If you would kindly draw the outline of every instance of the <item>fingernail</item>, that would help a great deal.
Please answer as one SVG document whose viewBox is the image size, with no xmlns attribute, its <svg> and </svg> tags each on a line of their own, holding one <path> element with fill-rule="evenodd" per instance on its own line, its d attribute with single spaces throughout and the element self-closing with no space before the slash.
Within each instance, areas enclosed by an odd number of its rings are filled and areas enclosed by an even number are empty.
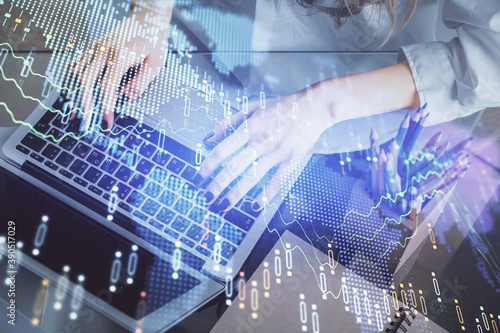
<svg viewBox="0 0 500 333">
<path fill-rule="evenodd" d="M 208 134 L 203 140 L 203 141 L 207 141 L 208 140 L 214 136 L 214 132 L 212 132 Z"/>
<path fill-rule="evenodd" d="M 262 208 L 261 204 L 256 200 L 252 203 L 251 208 L 252 210 L 256 212 L 260 211 Z"/>
<path fill-rule="evenodd" d="M 203 197 L 204 197 L 205 201 L 206 204 L 207 202 L 207 204 L 211 202 L 212 202 L 213 198 L 214 200 L 214 195 L 210 192 L 209 191 L 205 193 Z"/>
<path fill-rule="evenodd" d="M 193 180 L 193 182 L 195 185 L 199 185 L 203 180 L 203 177 L 201 175 L 197 174 L 196 175 Z"/>
<path fill-rule="evenodd" d="M 229 207 L 231 203 L 230 202 L 226 197 L 221 203 L 219 206 L 219 212 L 223 212 L 224 211 Z"/>
</svg>

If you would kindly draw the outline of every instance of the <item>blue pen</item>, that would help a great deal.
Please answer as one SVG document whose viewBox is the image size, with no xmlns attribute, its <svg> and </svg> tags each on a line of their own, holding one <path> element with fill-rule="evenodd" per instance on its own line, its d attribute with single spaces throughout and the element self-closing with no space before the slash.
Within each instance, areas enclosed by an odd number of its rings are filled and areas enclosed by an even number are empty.
<svg viewBox="0 0 500 333">
<path fill-rule="evenodd" d="M 395 139 L 398 146 L 401 148 L 408 130 L 410 122 L 410 112 L 408 112 L 402 122 L 399 129 Z"/>
<path fill-rule="evenodd" d="M 422 117 L 411 134 L 406 138 L 403 144 L 405 157 L 406 156 L 410 156 L 411 153 L 424 128 L 429 115 L 428 113 L 425 117 Z"/>
</svg>

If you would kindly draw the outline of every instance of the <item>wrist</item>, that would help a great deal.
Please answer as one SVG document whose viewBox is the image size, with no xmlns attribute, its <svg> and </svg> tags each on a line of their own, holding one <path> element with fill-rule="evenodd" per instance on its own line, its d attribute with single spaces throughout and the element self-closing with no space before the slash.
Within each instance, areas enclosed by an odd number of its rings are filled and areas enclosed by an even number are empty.
<svg viewBox="0 0 500 333">
<path fill-rule="evenodd" d="M 420 103 L 412 75 L 407 62 L 403 62 L 395 65 L 371 71 L 330 79 L 317 84 L 321 92 L 320 97 L 325 100 L 323 103 L 328 111 L 331 120 L 333 124 L 341 121 L 369 116 L 402 109 L 411 108 L 418 108 Z"/>
</svg>

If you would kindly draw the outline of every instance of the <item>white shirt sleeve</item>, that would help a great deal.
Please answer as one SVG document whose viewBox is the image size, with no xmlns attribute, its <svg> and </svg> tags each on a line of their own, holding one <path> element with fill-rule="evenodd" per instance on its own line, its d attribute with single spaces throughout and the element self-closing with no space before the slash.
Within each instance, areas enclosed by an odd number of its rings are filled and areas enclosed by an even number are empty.
<svg viewBox="0 0 500 333">
<path fill-rule="evenodd" d="M 448 42 L 433 42 L 416 44 L 402 47 L 399 52 L 399 61 L 408 60 L 420 100 L 421 106 L 427 103 L 427 109 L 431 112 L 428 125 L 449 121 L 459 117 L 465 116 L 488 107 L 500 106 L 500 0 L 445 0 L 443 11 L 443 20 L 446 26 L 456 30 L 457 37 Z"/>
</svg>

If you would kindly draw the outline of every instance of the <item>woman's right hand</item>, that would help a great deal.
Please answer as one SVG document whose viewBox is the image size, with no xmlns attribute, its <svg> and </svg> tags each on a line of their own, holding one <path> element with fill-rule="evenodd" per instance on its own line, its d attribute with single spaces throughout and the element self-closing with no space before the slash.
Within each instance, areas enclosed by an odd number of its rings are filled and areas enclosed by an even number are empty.
<svg viewBox="0 0 500 333">
<path fill-rule="evenodd" d="M 68 69 L 71 77 L 76 79 L 80 86 L 81 99 L 79 104 L 81 108 L 83 120 L 81 130 L 84 131 L 88 129 L 91 123 L 92 115 L 96 112 L 102 112 L 102 117 L 107 123 L 109 130 L 113 125 L 115 104 L 120 95 L 124 94 L 131 100 L 141 95 L 159 72 L 165 62 L 168 46 L 168 28 L 172 13 L 173 0 L 161 1 L 138 2 L 132 2 L 130 15 L 119 25 L 101 38 L 93 42 L 85 52 L 71 63 Z M 131 67 L 137 68 L 137 73 L 123 88 L 118 87 L 123 77 Z M 100 100 L 99 105 L 95 106 L 94 89 L 99 89 Z M 75 117 L 74 113 L 71 118 Z"/>
</svg>

